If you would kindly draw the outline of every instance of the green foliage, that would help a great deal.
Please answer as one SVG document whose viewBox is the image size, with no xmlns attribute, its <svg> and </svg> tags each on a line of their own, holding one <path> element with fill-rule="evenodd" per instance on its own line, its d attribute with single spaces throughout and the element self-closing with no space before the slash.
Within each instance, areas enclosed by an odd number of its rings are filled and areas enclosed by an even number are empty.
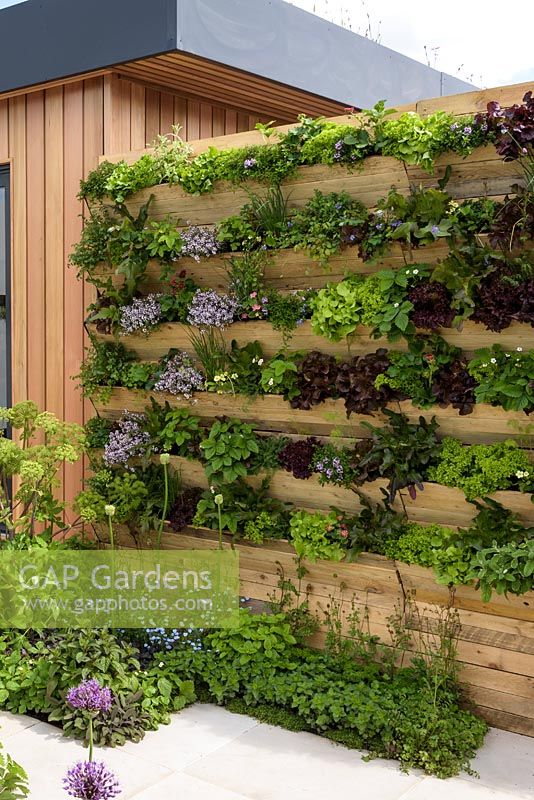
<svg viewBox="0 0 534 800">
<path fill-rule="evenodd" d="M 409 318 L 413 305 L 405 298 L 411 281 L 418 280 L 425 275 L 425 269 L 421 268 L 398 270 L 384 270 L 367 277 L 357 274 L 350 275 L 341 282 L 328 284 L 325 288 L 320 290 L 312 301 L 312 327 L 315 333 L 331 340 L 337 341 L 354 333 L 359 325 L 364 325 L 372 328 L 375 337 L 386 337 L 391 340 L 414 333 L 415 329 Z"/>
<path fill-rule="evenodd" d="M 348 533 L 341 516 L 335 512 L 324 514 L 319 512 L 311 513 L 304 511 L 297 511 L 292 514 L 290 522 L 290 538 L 298 557 L 308 559 L 314 562 L 319 559 L 340 561 L 345 553 L 347 537 Z"/>
<path fill-rule="evenodd" d="M 458 536 L 453 530 L 436 524 L 430 525 L 423 525 L 415 523 L 405 522 L 404 526 L 405 530 L 396 541 L 390 539 L 386 544 L 384 554 L 393 559 L 410 564 L 416 564 L 427 567 L 433 567 L 436 562 L 436 550 L 445 550 L 448 542 Z"/>
<path fill-rule="evenodd" d="M 434 381 L 436 374 L 461 356 L 461 350 L 449 344 L 441 337 L 435 334 L 426 336 L 415 336 L 408 341 L 408 352 L 390 351 L 388 357 L 390 364 L 386 372 L 379 375 L 375 381 L 376 388 L 386 385 L 395 390 L 405 397 L 410 398 L 415 406 L 422 408 L 429 408 L 438 401 L 434 389 Z"/>
<path fill-rule="evenodd" d="M 471 570 L 468 577 L 476 581 L 481 591 L 483 602 L 489 602 L 493 590 L 502 595 L 512 594 L 521 595 L 534 589 L 534 537 L 518 543 L 510 542 L 500 545 L 496 543 L 489 547 L 478 551 L 471 562 Z"/>
<path fill-rule="evenodd" d="M 297 250 L 305 250 L 311 258 L 326 266 L 330 257 L 341 252 L 343 241 L 343 229 L 346 225 L 351 227 L 360 224 L 367 218 L 367 210 L 360 202 L 352 200 L 345 192 L 324 194 L 317 189 L 312 197 L 304 207 L 297 211 L 291 220 L 291 225 L 288 229 L 288 242 Z"/>
<path fill-rule="evenodd" d="M 107 263 L 110 257 L 109 246 L 112 233 L 111 229 L 114 223 L 105 209 L 91 210 L 89 218 L 84 220 L 84 224 L 80 238 L 69 257 L 70 264 L 77 269 L 77 277 L 87 279 L 99 286 L 107 286 L 107 282 L 102 277 L 95 274 L 96 268 L 102 263 Z"/>
<path fill-rule="evenodd" d="M 525 490 L 532 486 L 531 468 L 528 452 L 519 448 L 515 442 L 510 440 L 487 444 L 464 445 L 456 439 L 446 438 L 442 441 L 441 450 L 434 465 L 428 470 L 428 479 L 444 485 L 460 488 L 469 500 L 518 485 Z"/>
<path fill-rule="evenodd" d="M 338 125 L 327 121 L 320 133 L 305 142 L 301 150 L 301 159 L 304 164 L 334 164 L 343 161 L 343 163 L 357 163 L 370 153 L 371 149 L 370 137 L 368 132 L 362 128 L 357 128 L 353 125 Z M 340 141 L 344 147 L 335 147 Z"/>
<path fill-rule="evenodd" d="M 248 474 L 247 463 L 252 455 L 260 452 L 256 434 L 251 426 L 238 420 L 221 419 L 215 422 L 210 429 L 208 437 L 201 442 L 200 446 L 205 462 L 205 468 L 209 481 L 217 485 L 231 483 L 240 477 L 244 477 Z"/>
<path fill-rule="evenodd" d="M 103 449 L 107 443 L 113 424 L 111 421 L 103 417 L 95 416 L 88 420 L 85 426 L 86 445 L 89 450 L 94 449 Z"/>
<path fill-rule="evenodd" d="M 243 533 L 248 522 L 257 520 L 260 514 L 266 513 L 272 518 L 272 530 L 278 532 L 277 538 L 286 538 L 288 526 L 288 512 L 285 504 L 269 496 L 268 491 L 269 483 L 268 478 L 264 480 L 259 488 L 254 489 L 241 479 L 223 487 L 221 493 L 223 497 L 223 503 L 220 507 L 215 503 L 215 492 L 209 491 L 205 492 L 197 507 L 197 512 L 192 524 L 218 531 L 219 525 L 219 507 L 221 512 L 222 528 L 235 535 Z"/>
<path fill-rule="evenodd" d="M 482 130 L 478 135 L 466 137 L 453 133 L 473 124 L 473 117 L 458 118 L 444 112 L 438 111 L 424 118 L 413 112 L 406 112 L 397 119 L 386 120 L 383 125 L 382 154 L 392 156 L 409 164 L 417 164 L 429 173 L 433 172 L 435 158 L 441 153 L 451 149 L 464 155 L 468 155 L 484 141 Z"/>
<path fill-rule="evenodd" d="M 262 511 L 254 519 L 248 520 L 245 524 L 243 532 L 243 538 L 256 544 L 261 544 L 266 540 L 279 539 L 284 537 L 286 533 L 284 529 L 280 527 L 280 520 L 272 516 L 267 511 Z"/>
<path fill-rule="evenodd" d="M 266 364 L 261 373 L 260 384 L 262 391 L 269 394 L 282 394 L 286 400 L 290 400 L 298 396 L 297 379 L 298 369 L 296 364 L 292 357 L 282 354 L 278 354 Z"/>
<path fill-rule="evenodd" d="M 372 439 L 372 448 L 360 463 L 362 467 L 371 466 L 380 475 L 389 479 L 389 501 L 393 500 L 398 490 L 407 487 L 412 497 L 416 495 L 416 487 L 421 490 L 430 468 L 440 455 L 440 447 L 436 434 L 438 423 L 434 417 L 429 423 L 421 416 L 417 424 L 410 423 L 405 415 L 396 413 L 388 409 L 383 409 L 389 420 L 389 427 L 378 428 L 366 422 L 361 423 L 370 431 Z"/>
<path fill-rule="evenodd" d="M 154 422 L 159 426 L 154 428 L 153 437 L 158 449 L 180 456 L 191 458 L 197 454 L 202 432 L 200 426 L 200 418 L 191 414 L 187 408 L 171 408 L 167 402 L 164 407 L 157 407 L 157 403 L 152 399 L 152 409 L 156 414 Z M 162 425 L 157 424 L 161 419 Z"/>
<path fill-rule="evenodd" d="M 107 519 L 105 505 L 111 505 L 115 507 L 114 520 L 119 523 L 125 523 L 136 520 L 141 514 L 142 510 L 146 508 L 149 496 L 148 486 L 133 472 L 114 472 L 108 469 L 100 469 L 92 475 L 87 481 L 88 488 L 79 493 L 76 498 L 76 507 L 80 516 L 84 522 L 93 523 L 101 522 Z"/>
<path fill-rule="evenodd" d="M 85 449 L 85 437 L 83 428 L 74 423 L 65 423 L 50 412 L 41 412 L 33 401 L 23 401 L 10 408 L 0 408 L 0 420 L 4 423 L 0 440 L 0 524 L 10 540 L 16 535 L 33 536 L 40 532 L 50 535 L 69 532 L 73 527 L 65 523 L 63 514 L 68 505 L 56 499 L 55 493 L 60 484 L 58 476 L 66 464 L 75 464 L 82 456 Z M 12 438 L 6 438 L 6 424 L 12 427 Z"/>
<path fill-rule="evenodd" d="M 280 331 L 283 335 L 285 342 L 289 341 L 291 332 L 295 330 L 309 315 L 312 301 L 315 295 L 315 291 L 310 289 L 306 290 L 295 290 L 288 294 L 283 294 L 270 288 L 266 293 L 268 301 L 268 319 L 274 330 Z"/>
<path fill-rule="evenodd" d="M 406 532 L 406 517 L 394 510 L 389 503 L 386 492 L 382 502 L 374 503 L 361 492 L 358 492 L 361 507 L 358 514 L 347 518 L 346 523 L 349 532 L 347 560 L 356 560 L 362 552 L 370 552 L 391 556 L 389 548 L 394 547 L 396 541 Z"/>
<path fill-rule="evenodd" d="M 28 778 L 24 769 L 18 764 L 7 754 L 0 752 L 0 800 L 21 800 L 29 796 L 29 791 Z"/>
<path fill-rule="evenodd" d="M 475 392 L 477 402 L 500 406 L 506 410 L 531 412 L 534 408 L 534 351 L 522 352 L 521 346 L 511 352 L 503 350 L 499 345 L 495 344 L 490 348 L 476 351 L 476 358 L 470 361 L 468 366 L 469 372 L 478 382 Z"/>
<path fill-rule="evenodd" d="M 145 154 L 131 164 L 127 164 L 123 161 L 117 163 L 107 178 L 104 188 L 106 193 L 118 204 L 124 203 L 126 198 L 144 188 L 160 184 L 161 174 L 154 156 L 150 154 Z"/>
<path fill-rule="evenodd" d="M 85 358 L 78 376 L 84 396 L 89 397 L 107 402 L 111 395 L 112 386 L 124 386 L 128 388 L 145 388 L 154 370 L 154 364 L 137 361 L 134 354 L 126 349 L 121 343 L 100 342 L 94 339 L 91 348 L 87 350 Z"/>
<path fill-rule="evenodd" d="M 263 616 L 241 612 L 238 626 L 208 634 L 204 639 L 202 651 L 177 650 L 162 656 L 166 671 L 193 677 L 200 693 L 230 707 L 237 701 L 237 709 L 298 729 L 311 730 L 351 747 L 368 749 L 373 755 L 398 758 L 402 768 L 413 766 L 443 777 L 450 776 L 467 767 L 467 762 L 482 742 L 486 729 L 485 724 L 469 713 L 459 709 L 456 690 L 451 680 L 451 656 L 455 655 L 452 626 L 442 625 L 445 645 L 428 652 L 427 661 L 420 659 L 413 667 L 385 671 L 365 658 L 346 657 L 345 650 L 322 653 L 298 646 L 290 628 L 288 615 Z M 374 642 L 365 642 L 361 646 L 377 649 Z"/>
<path fill-rule="evenodd" d="M 89 173 L 88 177 L 80 182 L 80 191 L 78 195 L 78 199 L 85 200 L 101 200 L 107 195 L 107 182 L 117 167 L 117 164 L 106 161 L 100 162 L 99 166 Z"/>
</svg>

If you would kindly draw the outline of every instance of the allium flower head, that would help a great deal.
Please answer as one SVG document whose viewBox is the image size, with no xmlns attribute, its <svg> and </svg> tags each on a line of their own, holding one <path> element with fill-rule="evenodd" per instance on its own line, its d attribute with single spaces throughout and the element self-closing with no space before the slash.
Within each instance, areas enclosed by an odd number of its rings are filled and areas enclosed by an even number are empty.
<svg viewBox="0 0 534 800">
<path fill-rule="evenodd" d="M 67 692 L 66 699 L 69 705 L 73 708 L 86 710 L 96 712 L 108 712 L 111 708 L 113 697 L 111 691 L 108 687 L 102 687 L 97 679 L 90 679 L 81 682 L 78 686 L 72 688 Z"/>
<path fill-rule="evenodd" d="M 115 776 L 106 766 L 103 762 L 87 761 L 79 761 L 68 771 L 63 781 L 63 787 L 69 796 L 81 800 L 110 800 L 118 796 L 121 792 L 120 786 Z"/>
<path fill-rule="evenodd" d="M 124 335 L 132 334 L 138 332 L 147 333 L 161 321 L 162 309 L 159 302 L 160 294 L 151 294 L 146 297 L 134 299 L 131 305 L 126 305 L 121 308 L 120 323 L 121 333 Z"/>
<path fill-rule="evenodd" d="M 228 295 L 220 295 L 212 289 L 204 291 L 200 289 L 196 291 L 191 303 L 187 320 L 190 324 L 203 328 L 213 326 L 213 327 L 224 328 L 232 322 L 236 314 L 238 304 L 236 299 Z"/>
</svg>

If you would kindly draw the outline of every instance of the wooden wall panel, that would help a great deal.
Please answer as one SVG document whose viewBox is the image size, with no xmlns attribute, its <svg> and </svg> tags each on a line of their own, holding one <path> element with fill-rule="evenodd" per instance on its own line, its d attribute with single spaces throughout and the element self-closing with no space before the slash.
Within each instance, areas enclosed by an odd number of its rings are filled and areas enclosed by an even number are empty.
<svg viewBox="0 0 534 800">
<path fill-rule="evenodd" d="M 170 133 L 174 124 L 182 125 L 182 138 L 209 137 L 237 131 L 238 110 L 164 92 L 122 79 L 112 72 L 0 100 L 0 163 L 10 162 L 12 172 L 12 295 L 13 327 L 12 336 L 13 402 L 29 399 L 70 421 L 81 423 L 94 413 L 91 405 L 82 401 L 73 378 L 78 372 L 87 340 L 83 326 L 85 310 L 93 299 L 93 288 L 77 281 L 75 273 L 68 265 L 69 255 L 81 232 L 83 206 L 76 198 L 80 179 L 97 166 L 100 157 L 120 151 L 141 150 L 159 134 Z M 82 474 L 82 464 L 65 470 L 65 494 L 70 498 L 80 489 Z M 249 125 L 249 114 L 239 113 L 241 127 Z"/>
</svg>

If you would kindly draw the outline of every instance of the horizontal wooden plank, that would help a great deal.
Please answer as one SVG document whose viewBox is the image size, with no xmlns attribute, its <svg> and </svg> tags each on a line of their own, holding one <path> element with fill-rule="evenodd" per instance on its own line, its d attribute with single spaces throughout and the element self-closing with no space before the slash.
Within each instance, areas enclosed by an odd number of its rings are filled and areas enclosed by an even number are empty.
<svg viewBox="0 0 534 800">
<path fill-rule="evenodd" d="M 406 340 L 391 343 L 384 339 L 375 339 L 370 334 L 370 329 L 360 325 L 352 337 L 335 342 L 313 333 L 311 321 L 307 320 L 285 337 L 267 321 L 251 320 L 231 324 L 222 333 L 224 340 L 229 344 L 234 338 L 240 347 L 256 340 L 260 342 L 265 356 L 270 358 L 283 349 L 311 351 L 316 350 L 345 359 L 374 352 L 379 347 L 395 350 L 407 350 Z M 477 350 L 497 344 L 513 352 L 519 345 L 525 350 L 534 348 L 534 327 L 528 324 L 514 323 L 500 333 L 490 332 L 483 325 L 467 321 L 460 330 L 440 328 L 437 332 L 451 345 L 461 348 L 468 358 Z M 157 360 L 172 348 L 184 350 L 194 355 L 190 337 L 192 329 L 196 334 L 197 329 L 180 323 L 164 323 L 148 335 L 140 334 L 119 337 L 125 346 L 143 360 Z M 90 324 L 89 328 L 94 336 L 101 341 L 115 342 L 115 336 L 97 333 L 95 326 Z"/>
<path fill-rule="evenodd" d="M 341 400 L 329 400 L 307 411 L 292 408 L 279 395 L 266 395 L 254 398 L 238 395 L 198 392 L 191 401 L 165 393 L 133 390 L 117 387 L 112 390 L 109 402 L 104 404 L 99 400 L 94 403 L 96 410 L 102 415 L 116 419 L 125 409 L 140 412 L 146 408 L 152 396 L 160 403 L 167 401 L 173 407 L 189 407 L 194 409 L 194 413 L 203 419 L 211 419 L 223 415 L 237 417 L 259 429 L 300 434 L 341 435 L 352 437 L 369 437 L 369 430 L 361 423 L 368 422 L 380 427 L 388 422 L 384 415 L 378 413 L 374 416 L 353 414 L 348 420 Z M 471 415 L 459 416 L 457 409 L 436 407 L 426 411 L 416 410 L 408 400 L 391 407 L 402 412 L 414 423 L 418 422 L 420 415 L 430 420 L 434 415 L 440 424 L 440 436 L 453 436 L 466 443 L 487 442 L 508 439 L 524 440 L 524 434 L 511 426 L 522 425 L 529 420 L 523 412 L 510 412 L 482 404 L 476 405 Z"/>
<path fill-rule="evenodd" d="M 281 188 L 290 208 L 300 208 L 312 197 L 315 190 L 320 189 L 323 193 L 344 191 L 367 207 L 372 207 L 393 188 L 407 195 L 412 184 L 435 187 L 446 165 L 457 157 L 448 154 L 438 159 L 434 175 L 428 175 L 417 167 L 411 168 L 391 157 L 375 156 L 366 159 L 359 169 L 349 169 L 343 165 L 318 165 L 301 167 L 283 183 Z M 268 191 L 264 185 L 248 182 L 246 186 L 232 187 L 220 181 L 211 193 L 199 196 L 188 194 L 180 186 L 164 184 L 144 189 L 127 200 L 128 209 L 135 214 L 152 195 L 151 217 L 158 220 L 164 219 L 170 215 L 186 224 L 211 224 L 238 212 L 249 199 L 248 190 L 263 196 Z M 453 198 L 488 196 L 501 196 L 511 191 L 512 185 L 518 182 L 517 165 L 505 163 L 496 155 L 493 147 L 479 148 L 465 160 L 453 163 L 451 179 L 446 187 Z"/>
</svg>

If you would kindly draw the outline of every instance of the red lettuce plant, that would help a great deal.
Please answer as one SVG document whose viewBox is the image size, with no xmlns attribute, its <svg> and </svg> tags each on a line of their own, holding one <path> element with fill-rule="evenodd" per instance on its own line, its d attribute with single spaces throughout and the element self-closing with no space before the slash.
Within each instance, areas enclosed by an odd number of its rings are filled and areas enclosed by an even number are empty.
<svg viewBox="0 0 534 800">
<path fill-rule="evenodd" d="M 455 316 L 455 311 L 451 308 L 452 298 L 451 293 L 443 284 L 423 279 L 408 292 L 408 300 L 414 305 L 409 317 L 416 328 L 435 330 L 441 327 L 450 327 Z"/>
<path fill-rule="evenodd" d="M 369 414 L 384 407 L 389 402 L 399 395 L 389 387 L 385 385 L 379 388 L 375 386 L 376 377 L 387 370 L 390 364 L 386 348 L 379 348 L 375 352 L 362 357 L 356 356 L 340 365 L 335 386 L 337 394 L 344 399 L 347 417 L 350 417 L 351 413 Z"/>
<path fill-rule="evenodd" d="M 291 407 L 300 409 L 308 410 L 314 405 L 318 405 L 328 398 L 333 396 L 333 392 L 338 372 L 338 366 L 334 357 L 317 351 L 310 351 L 300 363 L 296 384 L 299 395 L 291 400 Z"/>
<path fill-rule="evenodd" d="M 295 478 L 304 479 L 308 478 L 313 474 L 314 468 L 313 463 L 315 450 L 321 443 L 314 437 L 309 437 L 306 439 L 289 442 L 278 454 L 278 460 L 281 466 L 287 471 L 292 473 Z"/>
</svg>

